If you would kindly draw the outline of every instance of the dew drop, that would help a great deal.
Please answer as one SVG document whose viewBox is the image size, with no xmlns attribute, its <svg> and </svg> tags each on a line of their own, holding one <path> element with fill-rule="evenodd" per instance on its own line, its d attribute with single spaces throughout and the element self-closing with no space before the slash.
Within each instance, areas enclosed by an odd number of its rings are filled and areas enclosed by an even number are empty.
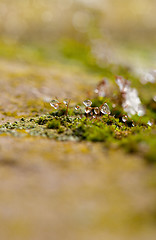
<svg viewBox="0 0 156 240">
<path fill-rule="evenodd" d="M 50 103 L 50 104 L 54 109 L 58 109 L 59 105 L 59 102 L 56 100 L 52 100 Z"/>
<path fill-rule="evenodd" d="M 67 106 L 69 102 L 69 100 L 68 99 L 64 99 L 63 103 Z"/>
<path fill-rule="evenodd" d="M 78 105 L 74 107 L 76 108 L 75 109 L 76 111 L 80 109 L 80 106 Z"/>
<path fill-rule="evenodd" d="M 92 111 L 92 107 L 88 107 L 85 109 L 85 113 L 88 114 Z"/>
<path fill-rule="evenodd" d="M 94 108 L 94 112 L 97 116 L 99 113 L 99 108 L 97 107 Z"/>
<path fill-rule="evenodd" d="M 93 103 L 89 100 L 85 100 L 83 103 L 86 107 L 90 107 L 92 104 Z"/>
<path fill-rule="evenodd" d="M 125 114 L 122 118 L 122 120 L 124 123 L 127 122 L 128 118 L 127 114 L 126 116 Z"/>
<path fill-rule="evenodd" d="M 150 126 L 154 125 L 153 124 L 150 120 L 146 123 Z"/>
<path fill-rule="evenodd" d="M 101 108 L 101 113 L 104 114 L 108 114 L 109 115 L 111 113 L 108 105 L 106 104 L 108 103 L 104 103 Z"/>
</svg>

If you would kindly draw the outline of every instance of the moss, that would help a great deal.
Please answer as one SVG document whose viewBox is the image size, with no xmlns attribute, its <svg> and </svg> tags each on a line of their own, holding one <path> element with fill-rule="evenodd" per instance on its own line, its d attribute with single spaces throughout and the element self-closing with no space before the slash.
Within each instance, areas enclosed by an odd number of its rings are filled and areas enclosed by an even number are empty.
<svg viewBox="0 0 156 240">
<path fill-rule="evenodd" d="M 74 139 L 81 140 L 91 141 L 96 142 L 104 142 L 106 147 L 110 147 L 112 142 L 116 143 L 120 147 L 121 147 L 128 153 L 135 154 L 139 154 L 145 158 L 147 162 L 152 163 L 156 163 L 155 156 L 155 139 L 154 128 L 149 127 L 135 123 L 136 126 L 131 127 L 121 121 L 117 118 L 110 116 L 104 115 L 103 117 L 99 116 L 97 119 L 93 119 L 90 117 L 85 117 L 81 118 L 78 116 L 60 116 L 47 114 L 41 116 L 28 119 L 23 117 L 19 122 L 17 120 L 13 123 L 8 122 L 5 124 L 0 126 L 0 134 L 11 134 L 14 136 L 39 136 L 57 139 L 62 141 L 67 140 L 73 141 Z M 56 129 L 58 132 L 51 132 L 51 129 Z"/>
<path fill-rule="evenodd" d="M 117 118 L 122 117 L 124 114 L 123 109 L 119 106 L 114 107 L 116 108 L 112 108 L 111 113 L 113 115 Z"/>
<path fill-rule="evenodd" d="M 48 120 L 43 116 L 42 117 L 38 117 L 40 118 L 36 121 L 39 125 L 42 125 L 46 124 Z M 31 121 L 32 121 L 32 120 L 31 119 Z"/>
<path fill-rule="evenodd" d="M 60 110 L 50 112 L 50 113 L 52 116 L 56 116 L 60 117 L 66 115 L 66 108 L 63 108 L 59 109 Z"/>
<path fill-rule="evenodd" d="M 156 163 L 155 156 L 155 125 L 150 127 L 147 123 L 148 119 L 148 116 L 143 117 L 133 116 L 133 118 L 128 118 L 127 122 L 123 122 L 122 117 L 125 114 L 119 106 L 112 110 L 112 115 L 100 115 L 95 118 L 91 116 L 86 116 L 80 113 L 76 113 L 71 109 L 69 108 L 68 116 L 66 116 L 66 108 L 60 108 L 59 110 L 39 116 L 29 118 L 23 117 L 19 121 L 15 121 L 12 123 L 8 121 L 8 122 L 0 126 L 0 134 L 7 134 L 15 136 L 37 136 L 46 137 L 52 139 L 57 139 L 61 141 L 70 140 L 68 141 L 82 140 L 96 142 L 104 142 L 105 146 L 107 147 L 111 146 L 111 143 L 115 143 L 119 147 L 123 148 L 127 153 L 134 154 L 138 154 L 146 159 L 147 162 L 152 163 Z M 93 105 L 97 105 L 99 106 L 106 100 L 103 98 L 95 98 L 97 99 L 92 99 Z"/>
<path fill-rule="evenodd" d="M 80 138 L 81 140 L 86 138 L 85 134 L 86 132 L 86 126 L 82 123 L 80 123 L 73 131 L 73 135 Z"/>
<path fill-rule="evenodd" d="M 86 139 L 90 141 L 97 142 L 103 142 L 111 138 L 112 134 L 112 132 L 111 128 L 110 128 L 107 126 L 103 126 L 103 128 L 97 127 L 99 126 L 95 126 L 93 127 L 92 127 L 88 129 L 87 130 L 86 135 Z"/>
<path fill-rule="evenodd" d="M 64 133 L 64 128 L 60 126 L 57 132 L 58 132 L 58 134 Z"/>
<path fill-rule="evenodd" d="M 47 123 L 47 128 L 50 129 L 59 129 L 60 127 L 60 121 L 55 119 L 52 120 Z"/>
</svg>

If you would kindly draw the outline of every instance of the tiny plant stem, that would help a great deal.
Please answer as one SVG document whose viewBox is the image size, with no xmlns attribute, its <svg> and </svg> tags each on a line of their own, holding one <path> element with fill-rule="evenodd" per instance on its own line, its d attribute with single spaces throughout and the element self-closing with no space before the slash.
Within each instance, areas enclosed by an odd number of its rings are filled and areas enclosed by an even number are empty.
<svg viewBox="0 0 156 240">
<path fill-rule="evenodd" d="M 66 117 L 68 114 L 69 105 L 71 100 L 71 99 L 69 99 L 66 110 Z"/>
</svg>

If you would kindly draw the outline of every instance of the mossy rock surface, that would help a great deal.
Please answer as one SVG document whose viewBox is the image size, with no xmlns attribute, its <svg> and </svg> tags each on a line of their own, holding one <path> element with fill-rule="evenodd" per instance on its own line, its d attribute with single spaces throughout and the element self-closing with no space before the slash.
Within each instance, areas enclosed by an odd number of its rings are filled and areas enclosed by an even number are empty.
<svg viewBox="0 0 156 240">
<path fill-rule="evenodd" d="M 83 61 L 82 65 L 73 66 L 66 64 L 47 61 L 43 56 L 38 60 L 32 59 L 27 55 L 24 62 L 16 61 L 13 56 L 4 56 L 0 61 L 0 85 L 1 89 L 0 100 L 0 173 L 1 178 L 0 189 L 0 206 L 1 238 L 16 240 L 52 239 L 75 239 L 90 240 L 94 239 L 127 240 L 151 240 L 155 239 L 156 209 L 156 171 L 155 108 L 151 97 L 154 93 L 154 85 L 143 86 L 132 72 L 126 68 L 118 66 L 108 66 L 100 69 L 89 54 Z M 134 116 L 125 124 L 120 118 L 122 109 L 113 110 L 110 101 L 111 116 L 100 116 L 96 118 L 79 114 L 74 111 L 74 104 L 81 103 L 90 96 L 101 77 L 105 73 L 110 79 L 111 85 L 115 84 L 115 74 L 122 73 L 132 80 L 132 85 L 137 88 L 146 108 L 146 116 L 141 118 Z M 66 116 L 64 111 L 53 112 L 48 100 L 57 96 L 62 100 L 67 97 L 73 100 L 73 105 Z M 100 105 L 103 100 L 94 98 L 92 103 L 96 106 Z M 69 54 L 65 48 L 62 53 L 68 58 Z M 154 122 L 152 126 L 147 125 L 149 120 Z M 21 53 L 21 45 L 17 49 Z"/>
</svg>

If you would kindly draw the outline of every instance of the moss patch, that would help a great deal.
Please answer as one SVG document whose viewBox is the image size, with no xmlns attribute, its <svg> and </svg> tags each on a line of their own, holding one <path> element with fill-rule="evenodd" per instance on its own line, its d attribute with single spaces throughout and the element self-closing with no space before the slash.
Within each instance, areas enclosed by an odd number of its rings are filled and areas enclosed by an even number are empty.
<svg viewBox="0 0 156 240">
<path fill-rule="evenodd" d="M 134 153 L 144 157 L 147 161 L 151 163 L 156 162 L 155 158 L 156 154 L 155 145 L 155 137 L 154 137 L 156 129 L 155 126 L 150 127 L 147 123 L 146 118 L 140 118 L 134 116 L 133 120 L 129 118 L 127 122 L 123 122 L 120 114 L 120 117 L 116 114 L 112 116 L 105 115 L 94 118 L 90 116 L 85 116 L 85 114 L 77 115 L 72 112 L 73 115 L 67 116 L 60 110 L 40 116 L 31 118 L 29 119 L 25 118 L 21 118 L 18 122 L 16 121 L 12 123 L 8 122 L 0 126 L 0 134 L 10 134 L 14 136 L 38 136 L 45 137 L 62 141 L 66 140 L 71 141 L 82 141 L 103 142 L 107 148 L 111 148 L 114 143 L 117 144 L 118 148 L 121 147 L 128 153 Z"/>
</svg>

